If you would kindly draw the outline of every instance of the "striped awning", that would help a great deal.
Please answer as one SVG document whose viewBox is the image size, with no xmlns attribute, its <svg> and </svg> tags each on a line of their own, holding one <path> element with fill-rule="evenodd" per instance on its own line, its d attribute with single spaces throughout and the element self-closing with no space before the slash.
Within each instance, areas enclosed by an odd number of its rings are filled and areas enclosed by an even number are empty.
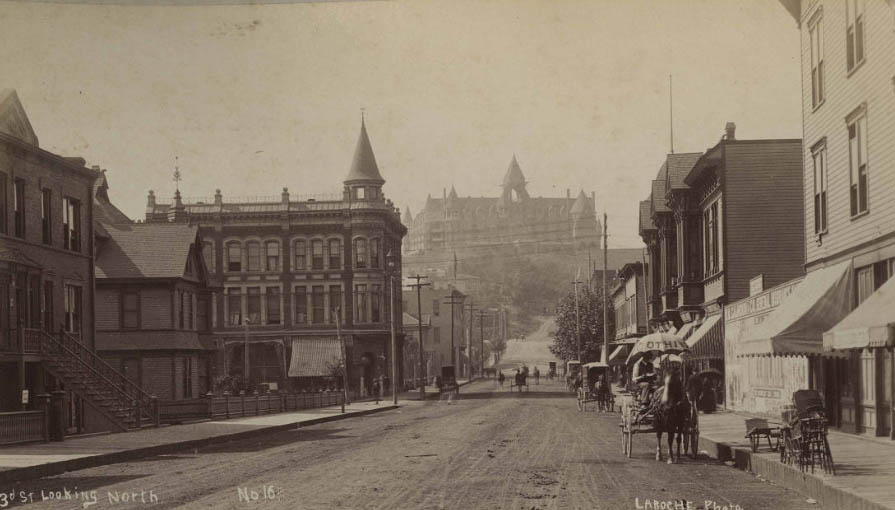
<svg viewBox="0 0 895 510">
<path fill-rule="evenodd" d="M 682 325 L 682 327 L 677 331 L 676 335 L 682 339 L 682 340 L 686 340 L 693 330 L 694 322 L 690 322 Z"/>
<path fill-rule="evenodd" d="M 690 349 L 686 357 L 691 360 L 704 359 L 723 359 L 724 355 L 723 338 L 723 323 L 721 320 L 721 313 L 707 318 L 693 334 L 687 339 L 686 343 Z"/>
<path fill-rule="evenodd" d="M 292 340 L 292 354 L 288 372 L 288 377 L 316 377 L 333 375 L 335 369 L 342 366 L 341 348 L 338 338 L 334 336 L 298 337 Z"/>
<path fill-rule="evenodd" d="M 890 347 L 895 345 L 895 278 L 891 278 L 834 327 L 824 333 L 823 338 L 825 351 L 835 350 L 858 349 L 880 347 Z"/>
<path fill-rule="evenodd" d="M 608 360 L 609 364 L 624 364 L 627 357 L 627 352 L 628 344 L 623 344 L 617 346 L 610 355 Z"/>
</svg>

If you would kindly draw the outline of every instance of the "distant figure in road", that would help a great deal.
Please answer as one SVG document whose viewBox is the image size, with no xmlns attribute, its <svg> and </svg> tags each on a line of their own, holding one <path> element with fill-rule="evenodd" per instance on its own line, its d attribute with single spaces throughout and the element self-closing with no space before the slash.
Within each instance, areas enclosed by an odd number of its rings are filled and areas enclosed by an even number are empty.
<svg viewBox="0 0 895 510">
<path fill-rule="evenodd" d="M 497 379 L 500 387 L 502 388 L 504 385 L 505 377 L 501 370 L 500 372 L 499 370 Z"/>
<path fill-rule="evenodd" d="M 538 368 L 536 367 L 535 366 L 533 373 L 536 383 L 536 385 L 539 385 L 539 381 L 540 373 Z"/>
</svg>

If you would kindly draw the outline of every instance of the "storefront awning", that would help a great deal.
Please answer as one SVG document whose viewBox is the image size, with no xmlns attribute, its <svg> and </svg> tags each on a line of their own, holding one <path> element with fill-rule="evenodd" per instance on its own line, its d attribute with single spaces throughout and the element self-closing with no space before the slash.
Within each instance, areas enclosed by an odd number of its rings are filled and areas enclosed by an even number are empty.
<svg viewBox="0 0 895 510">
<path fill-rule="evenodd" d="M 627 357 L 627 345 L 618 345 L 611 353 L 608 360 L 609 364 L 624 364 Z"/>
<path fill-rule="evenodd" d="M 334 369 L 341 366 L 341 347 L 337 337 L 321 336 L 323 337 L 313 337 L 293 338 L 292 343 L 292 354 L 288 372 L 288 377 L 316 377 L 333 375 Z"/>
<path fill-rule="evenodd" d="M 687 354 L 687 359 L 723 359 L 723 331 L 721 319 L 721 314 L 708 316 L 695 332 L 688 338 L 686 342 L 690 350 Z"/>
<path fill-rule="evenodd" d="M 823 335 L 824 350 L 829 351 L 833 350 L 854 349 L 873 347 L 887 347 L 895 345 L 895 278 L 891 278 L 877 290 L 839 323 Z"/>
<path fill-rule="evenodd" d="M 687 340 L 688 337 L 692 331 L 693 325 L 694 327 L 694 322 L 690 322 L 682 325 L 681 329 L 675 334 L 683 340 Z"/>
<path fill-rule="evenodd" d="M 823 333 L 829 329 L 848 314 L 852 288 L 850 274 L 851 260 L 836 265 L 810 272 L 793 292 L 788 296 L 759 324 L 744 331 L 738 346 L 738 355 L 747 355 L 793 354 L 797 355 L 818 354 L 823 351 Z"/>
</svg>

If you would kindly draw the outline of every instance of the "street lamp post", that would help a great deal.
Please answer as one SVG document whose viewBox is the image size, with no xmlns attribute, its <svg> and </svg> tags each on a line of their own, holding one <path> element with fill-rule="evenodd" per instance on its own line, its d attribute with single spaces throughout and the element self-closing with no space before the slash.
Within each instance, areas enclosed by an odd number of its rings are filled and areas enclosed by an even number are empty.
<svg viewBox="0 0 895 510">
<path fill-rule="evenodd" d="M 394 293 L 395 289 L 395 284 L 394 280 L 396 267 L 396 257 L 390 249 L 386 256 L 387 276 L 389 280 L 390 292 L 390 324 L 391 346 L 391 379 L 393 404 L 397 405 L 398 401 L 397 384 L 398 386 L 397 363 L 397 351 L 395 321 L 395 314 L 396 310 Z"/>
</svg>

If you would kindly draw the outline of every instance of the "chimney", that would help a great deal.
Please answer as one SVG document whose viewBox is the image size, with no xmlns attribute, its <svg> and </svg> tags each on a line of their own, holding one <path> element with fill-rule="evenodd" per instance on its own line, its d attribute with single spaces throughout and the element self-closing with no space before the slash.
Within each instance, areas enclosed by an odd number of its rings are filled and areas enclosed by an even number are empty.
<svg viewBox="0 0 895 510">
<path fill-rule="evenodd" d="M 290 197 L 287 186 L 282 188 L 281 200 L 284 205 L 288 205 L 289 203 Z"/>
<path fill-rule="evenodd" d="M 736 126 L 734 122 L 727 122 L 725 127 L 726 135 L 726 139 L 729 140 L 735 140 L 735 134 Z"/>
<path fill-rule="evenodd" d="M 222 196 L 220 188 L 215 190 L 214 200 L 214 204 L 218 206 L 222 206 Z"/>
</svg>

